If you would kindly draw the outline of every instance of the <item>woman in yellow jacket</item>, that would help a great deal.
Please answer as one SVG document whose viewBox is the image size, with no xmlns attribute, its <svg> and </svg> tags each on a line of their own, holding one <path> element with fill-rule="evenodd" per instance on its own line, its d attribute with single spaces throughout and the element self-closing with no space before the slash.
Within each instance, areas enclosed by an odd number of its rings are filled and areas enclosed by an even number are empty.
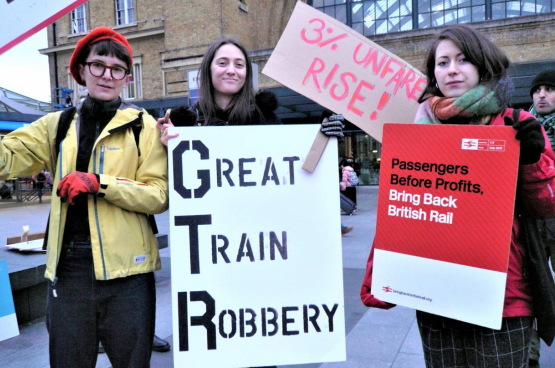
<svg viewBox="0 0 555 368">
<path fill-rule="evenodd" d="M 57 155 L 56 143 L 57 129 L 61 113 L 52 113 L 7 135 L 0 143 L 0 178 L 32 175 L 45 168 L 52 173 L 57 194 L 52 199 L 49 225 L 46 273 L 48 279 L 47 316 L 46 322 L 50 337 L 50 367 L 95 367 L 99 340 L 103 345 L 113 367 L 149 367 L 154 330 L 155 310 L 155 289 L 153 272 L 161 267 L 156 238 L 147 215 L 164 212 L 168 207 L 167 156 L 154 120 L 146 111 L 121 101 L 119 95 L 131 80 L 132 51 L 126 39 L 120 34 L 106 27 L 98 27 L 78 42 L 70 62 L 70 72 L 78 83 L 88 88 L 89 95 L 77 109 Z M 133 129 L 136 125 L 140 130 L 138 142 Z"/>
</svg>

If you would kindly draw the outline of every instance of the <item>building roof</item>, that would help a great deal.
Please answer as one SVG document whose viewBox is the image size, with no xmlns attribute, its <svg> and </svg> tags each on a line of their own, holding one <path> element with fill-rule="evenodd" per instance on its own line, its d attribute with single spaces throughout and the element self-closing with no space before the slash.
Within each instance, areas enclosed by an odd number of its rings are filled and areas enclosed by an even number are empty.
<svg viewBox="0 0 555 368">
<path fill-rule="evenodd" d="M 15 112 L 34 115 L 44 115 L 47 113 L 52 111 L 52 107 L 51 103 L 40 101 L 9 90 L 0 86 L 0 112 Z"/>
</svg>

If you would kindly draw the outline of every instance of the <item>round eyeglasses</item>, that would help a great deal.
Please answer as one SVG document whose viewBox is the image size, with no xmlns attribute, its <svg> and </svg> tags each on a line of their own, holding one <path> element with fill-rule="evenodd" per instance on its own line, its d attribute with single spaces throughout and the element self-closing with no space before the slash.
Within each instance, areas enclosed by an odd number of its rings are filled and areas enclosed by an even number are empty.
<svg viewBox="0 0 555 368">
<path fill-rule="evenodd" d="M 119 66 L 109 66 L 99 62 L 87 62 L 85 63 L 89 68 L 89 70 L 92 75 L 96 77 L 102 77 L 105 73 L 105 69 L 109 69 L 112 78 L 118 80 L 124 79 L 129 72 L 126 68 Z"/>
</svg>

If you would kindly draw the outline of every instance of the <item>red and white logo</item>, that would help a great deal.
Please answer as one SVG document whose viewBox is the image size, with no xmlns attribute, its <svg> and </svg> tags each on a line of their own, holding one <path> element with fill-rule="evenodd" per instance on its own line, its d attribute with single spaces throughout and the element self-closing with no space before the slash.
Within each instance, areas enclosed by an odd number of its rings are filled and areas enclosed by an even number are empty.
<svg viewBox="0 0 555 368">
<path fill-rule="evenodd" d="M 385 292 L 391 292 L 393 291 L 391 287 L 385 286 L 387 287 L 382 287 L 382 290 Z"/>
<path fill-rule="evenodd" d="M 490 151 L 503 152 L 505 151 L 506 140 L 484 139 L 474 139 L 462 138 L 461 149 L 466 150 Z"/>
</svg>

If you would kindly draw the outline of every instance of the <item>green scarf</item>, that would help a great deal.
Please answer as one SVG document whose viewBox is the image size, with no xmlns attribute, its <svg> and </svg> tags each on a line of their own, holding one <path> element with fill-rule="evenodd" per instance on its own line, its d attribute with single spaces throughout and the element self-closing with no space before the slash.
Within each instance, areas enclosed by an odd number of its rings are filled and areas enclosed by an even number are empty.
<svg viewBox="0 0 555 368">
<path fill-rule="evenodd" d="M 421 104 L 414 121 L 415 123 L 424 124 L 439 124 L 444 123 L 448 124 L 475 123 L 480 124 L 484 121 L 484 117 L 496 114 L 504 110 L 507 106 L 513 89 L 512 84 L 508 78 L 504 78 L 487 86 L 481 84 L 463 94 L 462 96 L 453 98 L 428 95 L 425 102 Z"/>
<path fill-rule="evenodd" d="M 555 149 L 555 112 L 548 115 L 539 115 L 536 111 L 533 105 L 529 112 L 534 115 L 542 124 L 550 141 L 552 148 Z"/>
</svg>

